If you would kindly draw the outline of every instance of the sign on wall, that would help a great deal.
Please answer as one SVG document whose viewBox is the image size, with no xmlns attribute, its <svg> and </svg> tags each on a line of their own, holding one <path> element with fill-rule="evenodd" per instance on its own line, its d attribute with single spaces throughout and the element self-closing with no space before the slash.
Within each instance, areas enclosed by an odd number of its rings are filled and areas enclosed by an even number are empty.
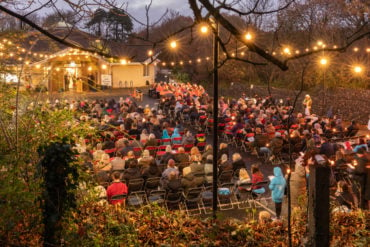
<svg viewBox="0 0 370 247">
<path fill-rule="evenodd" d="M 106 86 L 112 86 L 112 78 L 110 74 L 102 74 L 101 77 L 101 85 Z"/>
</svg>

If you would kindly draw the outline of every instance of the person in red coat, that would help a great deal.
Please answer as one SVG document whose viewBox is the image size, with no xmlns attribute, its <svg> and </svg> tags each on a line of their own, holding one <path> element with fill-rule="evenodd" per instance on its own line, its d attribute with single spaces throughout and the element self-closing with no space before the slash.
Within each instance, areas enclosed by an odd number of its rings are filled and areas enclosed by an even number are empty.
<svg viewBox="0 0 370 247">
<path fill-rule="evenodd" d="M 259 165 L 257 164 L 253 164 L 251 168 L 252 172 L 252 185 L 253 183 L 252 190 L 253 192 L 258 194 L 262 194 L 265 192 L 265 188 L 261 186 L 257 185 L 256 184 L 260 182 L 263 182 L 264 178 L 263 174 L 261 173 L 259 169 Z"/>
<path fill-rule="evenodd" d="M 112 176 L 113 180 L 112 184 L 107 188 L 107 198 L 109 203 L 114 205 L 117 204 L 123 203 L 125 199 L 111 200 L 112 196 L 126 194 L 127 196 L 128 192 L 128 188 L 126 184 L 120 181 L 120 176 L 121 176 L 120 172 L 114 172 Z"/>
</svg>

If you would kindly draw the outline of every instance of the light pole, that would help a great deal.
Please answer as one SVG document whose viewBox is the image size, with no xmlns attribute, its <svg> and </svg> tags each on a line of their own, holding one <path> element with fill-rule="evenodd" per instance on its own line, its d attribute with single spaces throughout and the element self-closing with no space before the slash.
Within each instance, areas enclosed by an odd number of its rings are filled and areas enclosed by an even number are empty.
<svg viewBox="0 0 370 247">
<path fill-rule="evenodd" d="M 326 97 L 326 87 L 325 83 L 326 77 L 326 68 L 328 64 L 328 59 L 324 57 L 320 59 L 320 64 L 323 68 L 323 83 L 322 87 L 323 91 L 322 106 L 322 115 L 321 113 L 322 117 L 325 113 Z"/>
<path fill-rule="evenodd" d="M 210 18 L 210 21 L 212 26 L 213 32 L 213 93 L 214 97 L 213 102 L 213 180 L 212 185 L 213 189 L 212 202 L 212 206 L 213 218 L 216 219 L 217 217 L 217 204 L 218 182 L 218 166 L 217 162 L 218 150 L 218 80 L 219 82 L 218 73 L 218 55 L 219 51 L 218 34 L 219 30 L 218 29 L 218 24 L 215 19 Z M 208 31 L 208 27 L 203 25 L 200 29 L 201 33 L 206 34 Z"/>
<path fill-rule="evenodd" d="M 215 19 L 210 19 L 213 29 L 213 92 L 214 96 L 213 103 L 213 157 L 213 195 L 212 206 L 213 218 L 216 219 L 217 217 L 217 204 L 218 182 L 218 166 L 217 162 L 218 152 L 218 80 L 219 82 L 218 73 L 218 55 L 219 51 L 218 34 L 219 30 L 218 29 L 218 24 Z M 204 26 L 200 28 L 202 33 L 206 33 L 207 29 Z"/>
</svg>

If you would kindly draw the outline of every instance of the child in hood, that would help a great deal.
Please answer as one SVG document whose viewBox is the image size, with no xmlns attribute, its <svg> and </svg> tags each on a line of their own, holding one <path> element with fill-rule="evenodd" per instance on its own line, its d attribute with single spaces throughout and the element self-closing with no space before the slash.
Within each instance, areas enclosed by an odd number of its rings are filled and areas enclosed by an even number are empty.
<svg viewBox="0 0 370 247">
<path fill-rule="evenodd" d="M 269 183 L 269 188 L 272 192 L 272 200 L 274 201 L 275 205 L 276 214 L 276 218 L 279 219 L 280 217 L 282 205 L 282 200 L 284 196 L 284 193 L 286 185 L 286 181 L 283 175 L 280 167 L 275 167 L 273 171 L 274 175 L 274 176 L 271 180 L 270 185 Z"/>
</svg>

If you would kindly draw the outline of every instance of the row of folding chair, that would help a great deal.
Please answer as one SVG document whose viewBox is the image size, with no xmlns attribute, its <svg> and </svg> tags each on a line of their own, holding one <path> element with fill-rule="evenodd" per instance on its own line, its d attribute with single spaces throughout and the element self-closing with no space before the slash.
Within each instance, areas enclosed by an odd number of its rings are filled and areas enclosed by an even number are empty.
<svg viewBox="0 0 370 247">
<path fill-rule="evenodd" d="M 236 208 L 240 209 L 250 207 L 262 207 L 267 208 L 267 200 L 270 199 L 266 197 L 265 193 L 258 194 L 254 194 L 251 190 L 252 184 L 246 184 L 244 190 L 239 189 L 239 186 L 236 187 L 234 183 L 224 183 L 219 186 L 217 193 L 217 207 L 221 210 L 231 210 Z M 198 215 L 203 213 L 207 214 L 212 212 L 213 206 L 213 186 L 204 187 L 190 188 L 187 192 L 183 192 L 183 200 L 181 204 L 181 200 L 179 207 L 181 210 L 181 206 L 185 210 L 188 215 Z M 268 180 L 255 185 L 264 186 L 268 185 Z"/>
<path fill-rule="evenodd" d="M 132 209 L 140 207 L 146 204 L 155 203 L 166 208 L 168 210 L 184 210 L 189 215 L 193 215 L 208 214 L 212 212 L 213 206 L 213 186 L 208 186 L 206 187 L 202 186 L 200 187 L 190 188 L 189 190 L 185 191 L 181 189 L 174 192 L 167 192 L 161 189 L 152 190 L 148 193 L 145 191 L 136 191 L 132 192 L 127 195 L 118 195 L 112 198 L 117 200 L 125 198 L 126 200 L 125 206 Z M 235 208 L 241 209 L 251 207 L 267 207 L 267 202 L 268 198 L 263 194 L 255 194 L 251 192 L 252 183 L 236 186 L 232 183 L 226 183 L 219 186 L 217 193 L 217 207 L 221 210 L 231 210 Z M 256 184 L 262 186 L 266 186 L 269 182 L 266 181 Z"/>
<path fill-rule="evenodd" d="M 150 191 L 159 189 L 160 183 L 160 177 L 153 177 L 145 180 L 142 178 L 131 179 L 127 181 L 122 179 L 122 182 L 126 183 L 126 184 L 128 188 L 128 192 L 129 194 L 140 191 L 143 191 L 147 193 L 150 193 Z"/>
</svg>

